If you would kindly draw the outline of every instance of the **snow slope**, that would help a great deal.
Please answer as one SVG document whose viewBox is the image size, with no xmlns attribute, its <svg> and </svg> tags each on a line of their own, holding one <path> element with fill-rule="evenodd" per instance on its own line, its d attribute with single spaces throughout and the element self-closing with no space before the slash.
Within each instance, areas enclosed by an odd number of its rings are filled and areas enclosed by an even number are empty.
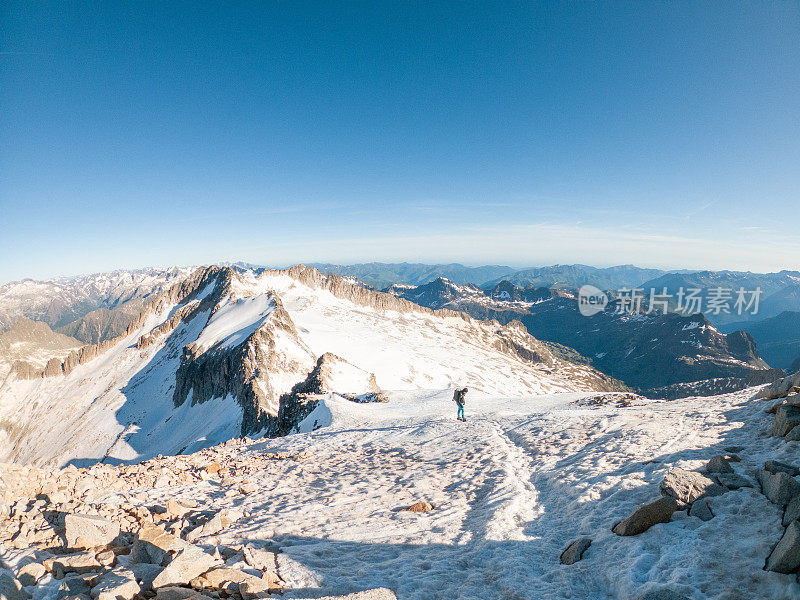
<svg viewBox="0 0 800 600">
<path fill-rule="evenodd" d="M 214 544 L 265 542 L 280 549 L 279 572 L 292 588 L 284 598 L 306 598 L 387 586 L 401 599 L 631 600 L 646 592 L 667 588 L 693 600 L 798 599 L 796 576 L 762 571 L 765 557 L 782 534 L 781 511 L 753 488 L 742 488 L 709 500 L 715 517 L 706 523 L 679 510 L 671 520 L 634 537 L 618 537 L 610 528 L 638 505 L 658 497 L 657 485 L 669 467 L 697 468 L 730 445 L 742 446 L 736 471 L 750 478 L 766 458 L 796 460 L 797 442 L 788 444 L 765 435 L 770 419 L 763 411 L 768 402 L 751 400 L 752 390 L 713 398 L 695 398 L 620 408 L 611 403 L 586 408 L 575 403 L 586 394 L 554 394 L 528 398 L 488 397 L 467 399 L 468 422 L 456 422 L 450 392 L 411 391 L 390 393 L 388 403 L 355 404 L 331 393 L 303 425 L 308 432 L 270 440 L 247 441 L 203 451 L 208 461 L 252 460 L 261 470 L 247 476 L 257 490 L 243 495 L 229 492 L 219 481 L 110 494 L 104 502 L 164 503 L 168 498 L 191 498 L 207 509 L 242 509 L 248 515 L 205 543 Z M 559 565 L 559 555 L 571 540 L 585 536 L 594 539 L 583 560 L 571 566 Z M 436 506 L 431 512 L 418 514 L 398 510 L 422 499 Z M 279 453 L 297 460 L 264 460 Z M 311 432 L 311 418 L 321 427 Z"/>
<path fill-rule="evenodd" d="M 357 377 L 341 377 L 342 392 L 363 393 L 371 373 L 380 388 L 393 390 L 440 389 L 466 384 L 477 394 L 522 396 L 560 391 L 592 390 L 608 383 L 601 374 L 587 367 L 552 358 L 546 348 L 518 327 L 500 325 L 449 313 L 437 313 L 384 295 L 402 309 L 380 309 L 359 304 L 346 296 L 364 289 L 342 281 L 340 296 L 317 285 L 302 282 L 303 275 L 321 277 L 318 272 L 299 267 L 299 271 L 235 272 L 230 269 L 202 270 L 194 275 L 213 272 L 213 282 L 183 298 L 167 292 L 147 310 L 134 328 L 107 349 L 63 375 L 6 381 L 0 388 L 0 460 L 60 465 L 69 461 L 136 460 L 211 445 L 252 430 L 245 424 L 279 412 L 278 399 L 307 377 L 319 356 L 332 352 L 361 370 Z M 182 281 L 173 290 L 190 285 Z"/>
</svg>

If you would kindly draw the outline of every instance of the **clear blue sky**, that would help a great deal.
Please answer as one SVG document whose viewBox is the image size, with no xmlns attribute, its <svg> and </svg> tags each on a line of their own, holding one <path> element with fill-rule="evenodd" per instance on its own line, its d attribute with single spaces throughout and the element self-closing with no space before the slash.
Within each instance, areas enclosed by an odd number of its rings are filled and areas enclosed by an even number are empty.
<svg viewBox="0 0 800 600">
<path fill-rule="evenodd" d="M 431 2 L 105 2 L 2 2 L 0 10 L 0 281 L 149 265 L 196 264 L 228 259 L 280 264 L 304 261 L 452 261 L 523 266 L 571 262 L 769 270 L 800 267 L 800 244 L 796 229 L 800 189 L 800 5 L 796 2 Z"/>
</svg>

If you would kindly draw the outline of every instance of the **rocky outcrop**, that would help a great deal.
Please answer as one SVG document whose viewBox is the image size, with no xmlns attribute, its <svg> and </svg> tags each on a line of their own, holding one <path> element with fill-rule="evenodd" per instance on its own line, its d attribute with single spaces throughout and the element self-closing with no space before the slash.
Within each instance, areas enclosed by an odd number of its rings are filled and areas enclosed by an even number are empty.
<svg viewBox="0 0 800 600">
<path fill-rule="evenodd" d="M 266 429 L 269 434 L 279 429 L 275 420 L 279 417 L 281 397 L 284 393 L 273 381 L 270 373 L 277 372 L 284 378 L 293 374 L 299 380 L 313 368 L 315 357 L 299 339 L 294 324 L 277 296 L 269 294 L 274 309 L 269 318 L 242 343 L 232 346 L 205 348 L 194 342 L 185 346 L 177 373 L 173 401 L 176 406 L 180 406 L 191 396 L 192 406 L 215 398 L 234 397 L 243 409 L 242 435 L 252 434 Z M 289 354 L 285 353 L 288 344 L 296 351 Z M 227 286 L 223 283 L 220 295 L 224 296 Z"/>
<path fill-rule="evenodd" d="M 290 392 L 281 396 L 277 420 L 269 424 L 267 434 L 274 437 L 291 433 L 317 406 L 323 394 L 336 392 L 346 395 L 353 395 L 380 392 L 374 374 L 368 373 L 331 353 L 325 353 L 319 359 L 307 378 L 294 386 Z M 359 389 L 343 389 L 352 386 L 352 382 L 358 382 Z"/>
</svg>

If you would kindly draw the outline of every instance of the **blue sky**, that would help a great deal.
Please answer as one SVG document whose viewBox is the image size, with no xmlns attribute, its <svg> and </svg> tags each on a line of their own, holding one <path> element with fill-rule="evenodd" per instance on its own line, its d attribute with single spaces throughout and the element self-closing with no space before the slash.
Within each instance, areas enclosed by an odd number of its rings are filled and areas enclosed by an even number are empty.
<svg viewBox="0 0 800 600">
<path fill-rule="evenodd" d="M 795 231 L 800 173 L 800 4 L 793 2 L 489 2 L 485 3 L 349 2 L 110 2 L 66 3 L 3 2 L 0 11 L 0 281 L 142 266 L 243 260 L 262 263 L 396 261 L 499 263 L 522 266 L 569 262 L 769 270 L 800 267 L 800 240 Z"/>
</svg>

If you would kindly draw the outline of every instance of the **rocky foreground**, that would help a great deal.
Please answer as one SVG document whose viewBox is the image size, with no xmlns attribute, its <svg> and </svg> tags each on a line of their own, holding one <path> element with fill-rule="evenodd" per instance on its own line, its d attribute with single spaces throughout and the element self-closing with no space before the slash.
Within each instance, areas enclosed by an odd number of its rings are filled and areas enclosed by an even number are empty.
<svg viewBox="0 0 800 600">
<path fill-rule="evenodd" d="M 55 471 L 11 464 L 0 464 L 0 543 L 10 549 L 6 554 L 12 564 L 0 571 L 0 597 L 9 600 L 49 597 L 73 600 L 130 600 L 155 598 L 159 600 L 214 599 L 255 600 L 283 592 L 277 549 L 269 544 L 225 545 L 216 537 L 232 524 L 250 516 L 244 510 L 208 510 L 188 497 L 170 498 L 159 504 L 148 503 L 146 493 L 130 494 L 125 490 L 148 490 L 208 482 L 219 487 L 226 498 L 247 495 L 257 488 L 247 477 L 262 470 L 267 461 L 302 461 L 308 457 L 304 454 L 271 453 L 244 459 L 236 455 L 243 442 L 235 439 L 226 444 L 188 456 L 161 457 L 139 464 L 127 466 L 95 465 L 89 468 L 70 467 Z M 336 598 L 384 600 L 396 597 L 389 590 L 378 589 Z"/>
<path fill-rule="evenodd" d="M 357 403 L 339 397 L 324 400 L 334 424 L 321 429 L 274 440 L 237 439 L 193 454 L 155 458 L 138 464 L 47 469 L 9 464 L 0 465 L 0 597 L 9 600 L 255 599 L 281 595 L 304 598 L 364 590 L 351 598 L 564 598 L 602 598 L 630 600 L 793 599 L 800 597 L 796 576 L 800 565 L 800 387 L 789 377 L 759 392 L 675 402 L 654 402 L 628 394 L 571 396 L 472 403 L 466 425 L 441 416 L 453 402 L 441 395 L 389 395 L 385 402 Z"/>
</svg>

